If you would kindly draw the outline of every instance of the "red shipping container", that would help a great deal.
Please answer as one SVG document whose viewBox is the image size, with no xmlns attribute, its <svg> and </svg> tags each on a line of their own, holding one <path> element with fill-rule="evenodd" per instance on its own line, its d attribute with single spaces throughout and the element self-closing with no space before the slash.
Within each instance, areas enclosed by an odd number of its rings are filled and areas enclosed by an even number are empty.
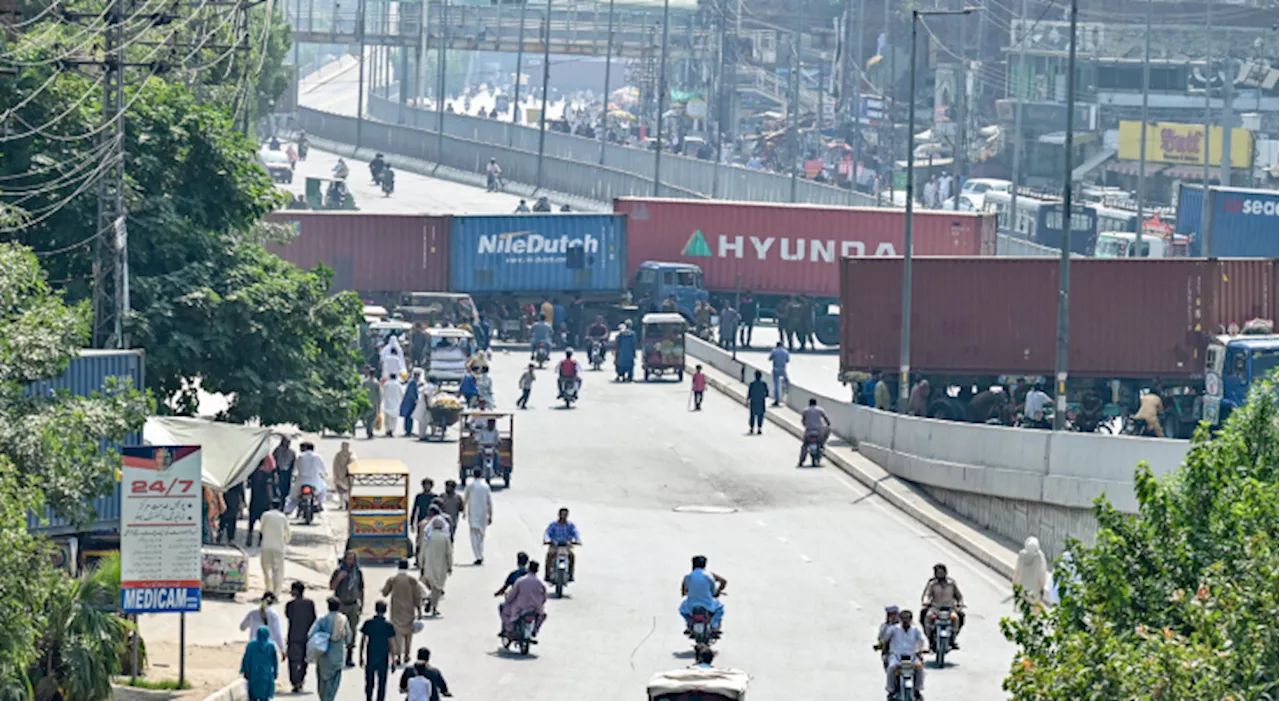
<svg viewBox="0 0 1280 701">
<path fill-rule="evenodd" d="M 451 217 L 445 216 L 383 214 L 351 212 L 307 212 L 283 211 L 268 216 L 269 221 L 294 224 L 298 237 L 288 245 L 268 244 L 267 249 L 306 270 L 322 264 L 334 269 L 334 291 L 355 290 L 361 293 L 429 291 L 448 291 L 448 245 Z"/>
<path fill-rule="evenodd" d="M 706 287 L 713 292 L 752 291 L 759 294 L 799 294 L 834 298 L 839 295 L 839 259 L 848 256 L 898 256 L 903 252 L 905 214 L 902 210 L 809 205 L 636 198 L 615 199 L 614 211 L 629 214 L 628 254 L 632 277 L 640 264 L 646 260 L 695 264 L 703 270 Z M 994 255 L 996 226 L 994 215 L 965 212 L 916 212 L 914 222 L 914 250 L 917 255 Z"/>
<path fill-rule="evenodd" d="M 1114 260 L 1080 259 L 1072 261 L 1068 358 L 1070 376 L 1110 378 L 1198 378 L 1204 374 L 1204 350 L 1210 337 L 1254 317 L 1276 319 L 1276 261 L 1184 259 L 1160 260 Z M 913 263 L 911 368 L 921 373 L 989 375 L 1008 374 L 1052 376 L 1055 370 L 1058 272 L 1059 260 L 1050 258 L 917 258 Z M 842 262 L 841 329 L 841 371 L 898 371 L 901 312 L 901 258 L 889 259 L 848 259 Z"/>
</svg>

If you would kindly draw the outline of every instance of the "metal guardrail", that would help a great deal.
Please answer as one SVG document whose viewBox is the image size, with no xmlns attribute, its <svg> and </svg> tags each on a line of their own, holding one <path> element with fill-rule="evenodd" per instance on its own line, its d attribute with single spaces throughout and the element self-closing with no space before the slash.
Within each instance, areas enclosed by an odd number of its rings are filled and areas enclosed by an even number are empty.
<svg viewBox="0 0 1280 701">
<path fill-rule="evenodd" d="M 665 189 L 689 193 L 675 196 L 766 202 L 790 202 L 790 178 L 785 175 L 725 165 L 674 154 L 663 154 L 661 179 Z M 600 141 L 549 130 L 546 135 L 545 154 L 550 157 L 612 172 L 625 172 L 652 184 L 654 154 L 650 151 L 611 144 L 605 144 L 603 165 Z M 537 155 L 538 147 L 538 129 L 496 120 L 456 114 L 444 114 L 444 134 L 464 141 Z M 369 115 L 382 122 L 401 123 L 431 132 L 436 130 L 439 117 L 437 112 L 409 106 L 371 93 L 367 105 Z M 796 184 L 796 202 L 845 206 L 877 206 L 874 197 L 801 179 Z M 573 188 L 555 187 L 569 194 L 588 196 L 589 184 Z M 501 156 L 497 156 L 505 172 L 509 172 Z M 652 196 L 651 190 L 636 195 Z"/>
</svg>

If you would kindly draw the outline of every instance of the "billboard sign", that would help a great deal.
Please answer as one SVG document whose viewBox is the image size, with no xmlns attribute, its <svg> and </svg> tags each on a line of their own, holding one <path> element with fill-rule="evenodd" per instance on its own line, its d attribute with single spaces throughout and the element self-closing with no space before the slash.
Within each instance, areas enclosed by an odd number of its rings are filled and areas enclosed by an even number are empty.
<svg viewBox="0 0 1280 701">
<path fill-rule="evenodd" d="M 1148 162 L 1193 165 L 1201 165 L 1204 160 L 1204 125 L 1173 123 L 1154 123 L 1147 126 L 1146 158 Z M 1141 159 L 1141 121 L 1121 121 L 1119 131 L 1118 159 L 1136 161 Z M 1232 132 L 1231 155 L 1231 166 L 1235 168 L 1249 168 L 1252 148 L 1251 133 L 1244 128 L 1234 128 Z M 1209 166 L 1221 166 L 1222 127 L 1213 126 L 1210 133 Z"/>
<path fill-rule="evenodd" d="M 122 448 L 123 462 L 121 481 L 121 607 L 125 613 L 197 612 L 201 604 L 203 494 L 201 451 L 199 446 L 127 446 Z"/>
</svg>

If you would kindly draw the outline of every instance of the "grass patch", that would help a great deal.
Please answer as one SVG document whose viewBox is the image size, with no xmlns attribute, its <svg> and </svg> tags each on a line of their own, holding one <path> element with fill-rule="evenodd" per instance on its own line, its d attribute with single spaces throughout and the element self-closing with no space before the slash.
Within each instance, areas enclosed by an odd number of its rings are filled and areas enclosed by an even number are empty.
<svg viewBox="0 0 1280 701">
<path fill-rule="evenodd" d="M 143 689 L 164 691 L 171 690 L 186 690 L 192 688 L 189 680 L 185 680 L 180 684 L 178 680 L 174 679 L 151 679 L 140 677 L 135 679 L 127 676 L 117 678 L 116 683 L 122 686 L 134 687 Z"/>
</svg>

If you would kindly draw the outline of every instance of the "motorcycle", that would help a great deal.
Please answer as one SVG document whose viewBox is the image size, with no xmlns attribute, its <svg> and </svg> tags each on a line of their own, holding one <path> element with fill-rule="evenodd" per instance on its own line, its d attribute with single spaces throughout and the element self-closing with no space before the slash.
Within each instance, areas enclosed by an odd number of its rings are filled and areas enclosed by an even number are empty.
<svg viewBox="0 0 1280 701">
<path fill-rule="evenodd" d="M 564 589 L 569 582 L 569 557 L 571 549 L 571 544 L 564 541 L 559 541 L 554 544 L 555 550 L 552 577 L 552 581 L 554 588 L 555 598 L 562 598 Z"/>
<path fill-rule="evenodd" d="M 297 144 L 297 148 L 299 160 L 306 161 L 307 156 L 309 149 L 309 144 L 305 141 L 299 141 Z"/>
<path fill-rule="evenodd" d="M 538 342 L 535 348 L 535 361 L 537 362 L 539 370 L 543 368 L 549 359 L 550 349 L 546 342 Z"/>
<path fill-rule="evenodd" d="M 932 623 L 933 637 L 931 642 L 935 653 L 935 664 L 937 668 L 944 668 L 946 655 L 952 650 L 951 641 L 953 634 L 953 627 L 959 618 L 952 608 L 948 606 L 940 606 L 929 610 L 928 614 Z"/>
<path fill-rule="evenodd" d="M 488 174 L 487 181 L 487 192 L 500 192 L 505 190 L 505 184 L 502 180 L 500 175 Z"/>
<path fill-rule="evenodd" d="M 597 340 L 591 342 L 588 353 L 589 359 L 591 366 L 594 371 L 599 371 L 604 361 L 604 349 L 603 344 Z"/>
<path fill-rule="evenodd" d="M 694 641 L 695 647 L 701 645 L 706 646 L 710 645 L 720 637 L 720 632 L 712 627 L 712 613 L 704 606 L 694 606 L 690 615 L 690 622 L 685 634 Z"/>
<path fill-rule="evenodd" d="M 320 510 L 320 506 L 317 495 L 311 485 L 303 485 L 300 490 L 300 507 L 302 518 L 307 525 L 312 525 L 315 513 Z"/>
<path fill-rule="evenodd" d="M 1147 424 L 1145 420 L 1137 419 L 1133 416 L 1126 417 L 1124 426 L 1122 430 L 1123 435 L 1143 437 L 1156 437 L 1155 431 Z"/>
<path fill-rule="evenodd" d="M 560 398 L 565 402 L 565 409 L 572 408 L 572 403 L 578 400 L 578 384 L 574 378 L 561 377 L 559 381 Z"/>
<path fill-rule="evenodd" d="M 500 472 L 500 459 L 497 448 L 493 446 L 486 445 L 481 447 L 480 461 L 482 472 L 482 477 L 488 485 L 494 475 Z"/>
<path fill-rule="evenodd" d="M 383 181 L 381 176 L 384 168 L 382 164 L 375 162 L 371 162 L 369 166 L 373 184 L 378 185 Z"/>
<path fill-rule="evenodd" d="M 532 644 L 539 643 L 532 635 L 536 625 L 538 614 L 532 610 L 522 615 L 515 623 L 512 631 L 504 631 L 501 636 L 501 641 L 505 649 L 510 649 L 512 645 L 516 646 L 521 655 L 527 655 Z"/>
<path fill-rule="evenodd" d="M 390 196 L 394 191 L 394 177 L 388 172 L 386 172 L 381 179 L 381 189 L 385 196 Z"/>
<path fill-rule="evenodd" d="M 805 437 L 805 448 L 806 452 L 809 456 L 812 466 L 815 467 L 819 466 L 821 458 L 821 446 L 820 433 L 817 431 L 811 430 L 806 432 Z"/>
<path fill-rule="evenodd" d="M 896 675 L 897 679 L 894 697 L 897 701 L 916 701 L 917 695 L 915 688 L 915 671 L 920 663 L 911 655 L 900 655 Z"/>
</svg>

